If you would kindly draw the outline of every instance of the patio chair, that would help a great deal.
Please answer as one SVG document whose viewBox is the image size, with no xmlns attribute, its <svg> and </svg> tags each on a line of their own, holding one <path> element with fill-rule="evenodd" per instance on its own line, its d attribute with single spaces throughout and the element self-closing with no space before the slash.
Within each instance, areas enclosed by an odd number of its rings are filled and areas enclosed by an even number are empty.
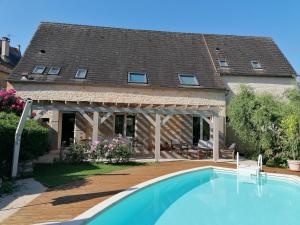
<svg viewBox="0 0 300 225">
<path fill-rule="evenodd" d="M 212 156 L 213 146 L 213 144 L 211 140 L 206 141 L 204 140 L 199 140 L 198 144 L 198 148 L 204 152 L 205 152 L 205 158 L 208 158 L 208 156 Z"/>
<path fill-rule="evenodd" d="M 226 158 L 226 156 L 230 155 L 232 159 L 235 159 L 236 153 L 236 143 L 232 143 L 228 148 L 224 148 L 221 152 L 221 154 L 222 152 L 221 157 Z"/>
<path fill-rule="evenodd" d="M 182 142 L 178 139 L 171 139 L 171 149 L 180 154 L 181 155 L 185 154 L 184 153 L 184 151 L 187 151 L 189 147 L 187 143 L 184 143 Z"/>
</svg>

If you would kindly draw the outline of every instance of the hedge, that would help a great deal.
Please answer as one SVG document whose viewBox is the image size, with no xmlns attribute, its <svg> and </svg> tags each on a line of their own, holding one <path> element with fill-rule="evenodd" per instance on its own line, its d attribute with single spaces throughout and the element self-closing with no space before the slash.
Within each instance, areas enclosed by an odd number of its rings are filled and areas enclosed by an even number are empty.
<svg viewBox="0 0 300 225">
<path fill-rule="evenodd" d="M 44 127 L 34 120 L 27 120 L 22 134 L 19 161 L 27 161 L 35 159 L 40 156 L 44 154 L 48 149 L 48 129 Z M 13 153 L 14 141 L 14 137 L 15 133 L 20 117 L 12 113 L 0 112 L 0 177 L 6 176 L 10 175 Z"/>
</svg>

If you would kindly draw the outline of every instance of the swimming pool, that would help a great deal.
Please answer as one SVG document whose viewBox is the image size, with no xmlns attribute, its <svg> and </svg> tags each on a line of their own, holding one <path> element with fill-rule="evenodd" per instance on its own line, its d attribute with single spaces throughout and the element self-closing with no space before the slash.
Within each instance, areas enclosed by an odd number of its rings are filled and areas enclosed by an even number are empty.
<svg viewBox="0 0 300 225">
<path fill-rule="evenodd" d="M 264 225 L 268 224 L 277 225 L 300 225 L 300 187 L 299 183 L 275 176 L 269 175 L 263 175 L 259 179 L 253 178 L 251 180 L 243 181 L 237 177 L 235 173 L 230 171 L 207 168 L 208 169 L 197 170 L 182 174 L 157 182 L 139 190 L 106 208 L 85 223 L 89 225 L 153 225 L 199 225 Z"/>
</svg>

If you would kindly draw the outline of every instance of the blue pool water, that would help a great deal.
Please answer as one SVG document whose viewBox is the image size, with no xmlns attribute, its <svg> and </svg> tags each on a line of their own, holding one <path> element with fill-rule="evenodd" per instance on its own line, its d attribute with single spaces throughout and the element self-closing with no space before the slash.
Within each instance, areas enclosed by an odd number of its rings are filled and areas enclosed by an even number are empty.
<svg viewBox="0 0 300 225">
<path fill-rule="evenodd" d="M 242 182 L 238 181 L 237 176 L 233 173 L 217 171 L 211 169 L 207 169 L 188 173 L 165 180 L 147 187 L 138 191 L 105 210 L 86 223 L 90 225 L 178 225 L 287 225 L 300 225 L 300 186 L 294 183 L 263 176 L 257 184 Z"/>
</svg>

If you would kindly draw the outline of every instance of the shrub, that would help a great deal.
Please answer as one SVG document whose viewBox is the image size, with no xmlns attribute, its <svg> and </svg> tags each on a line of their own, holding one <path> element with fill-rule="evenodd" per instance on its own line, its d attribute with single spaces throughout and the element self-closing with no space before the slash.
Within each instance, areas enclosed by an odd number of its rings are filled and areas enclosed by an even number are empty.
<svg viewBox="0 0 300 225">
<path fill-rule="evenodd" d="M 84 142 L 80 143 L 76 143 L 72 144 L 71 145 L 67 153 L 66 154 L 66 161 L 73 163 L 77 163 L 82 162 L 88 159 L 89 157 L 89 153 L 91 148 L 89 144 L 90 143 Z"/>
<path fill-rule="evenodd" d="M 12 112 L 18 115 L 21 115 L 22 112 L 25 105 L 25 104 L 24 100 L 20 97 L 16 96 L 16 91 L 13 89 L 9 89 L 11 90 L 0 90 L 0 112 L 2 111 L 10 113 L 11 112 Z"/>
<path fill-rule="evenodd" d="M 287 98 L 285 101 L 281 101 L 270 95 L 266 94 L 259 95 L 255 94 L 253 90 L 243 85 L 239 94 L 232 99 L 228 107 L 228 115 L 230 119 L 229 125 L 232 127 L 236 135 L 245 143 L 252 146 L 255 159 L 259 153 L 263 154 L 264 162 L 269 166 L 273 166 L 286 167 L 287 163 L 287 159 L 292 157 L 296 159 L 300 159 L 300 86 L 298 85 L 296 89 L 291 90 L 287 92 Z"/>
<path fill-rule="evenodd" d="M 36 121 L 32 120 L 28 120 L 26 123 L 23 131 L 21 140 L 20 153 L 19 157 L 20 161 L 25 161 L 32 160 L 42 155 L 47 151 L 48 141 L 48 129 L 42 126 Z M 9 176 L 11 169 L 11 164 L 13 155 L 14 141 L 14 137 L 17 126 L 20 118 L 13 113 L 0 112 L 0 176 Z"/>
<path fill-rule="evenodd" d="M 66 161 L 70 162 L 75 163 L 83 162 L 89 160 L 97 161 L 106 159 L 110 163 L 125 163 L 129 162 L 132 155 L 131 145 L 129 140 L 120 136 L 109 139 L 101 139 L 92 144 L 87 142 L 76 143 L 71 145 L 70 148 L 66 154 Z"/>
</svg>

